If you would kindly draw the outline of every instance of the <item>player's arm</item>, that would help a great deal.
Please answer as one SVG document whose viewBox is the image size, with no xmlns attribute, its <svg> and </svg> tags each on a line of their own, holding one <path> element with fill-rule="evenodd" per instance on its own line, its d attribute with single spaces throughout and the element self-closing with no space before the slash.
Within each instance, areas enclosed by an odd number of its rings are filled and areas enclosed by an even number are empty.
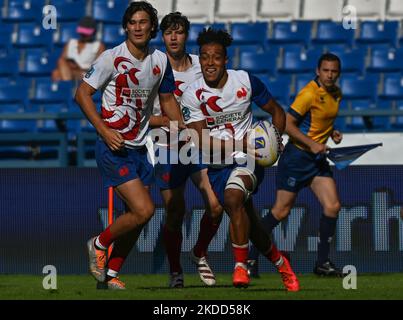
<svg viewBox="0 0 403 320">
<path fill-rule="evenodd" d="M 171 121 L 175 121 L 178 123 L 178 127 L 181 129 L 187 128 L 186 127 L 183 120 L 182 114 L 180 110 L 180 107 L 173 93 L 160 93 L 159 96 L 161 108 L 164 112 L 165 113 L 167 118 Z M 162 117 L 158 118 L 155 116 L 153 116 L 153 122 L 157 121 L 161 124 L 165 125 L 166 120 Z M 169 123 L 168 121 L 168 125 L 169 127 Z"/>
<path fill-rule="evenodd" d="M 294 140 L 304 145 L 310 151 L 315 154 L 326 153 L 328 147 L 324 144 L 319 143 L 315 141 L 302 132 L 299 128 L 299 123 L 303 120 L 303 116 L 310 110 L 313 98 L 312 94 L 308 91 L 301 91 L 298 95 L 287 113 L 286 118 L 286 133 Z"/>
<path fill-rule="evenodd" d="M 232 153 L 234 149 L 234 144 L 235 140 L 231 139 L 227 140 L 216 139 L 216 138 L 210 136 L 208 126 L 207 128 L 206 120 L 199 120 L 201 121 L 192 122 L 187 124 L 188 131 L 189 135 L 195 144 L 206 154 L 212 154 L 210 152 L 221 151 L 222 155 L 227 151 Z M 239 142 L 242 146 L 243 150 L 246 150 L 246 138 L 243 142 Z"/>
<path fill-rule="evenodd" d="M 157 115 L 159 116 L 152 115 L 150 118 L 150 122 L 149 124 L 151 128 L 165 127 L 169 127 L 170 120 L 167 116 L 161 115 Z"/>
<path fill-rule="evenodd" d="M 341 143 L 341 142 L 343 138 L 343 134 L 338 130 L 334 129 L 331 134 L 331 137 L 334 143 L 337 144 Z"/>
<path fill-rule="evenodd" d="M 75 99 L 84 114 L 95 128 L 100 136 L 101 136 L 110 149 L 114 151 L 121 149 L 124 145 L 124 140 L 120 133 L 106 126 L 98 113 L 94 102 L 92 98 L 93 94 L 106 83 L 109 81 L 113 71 L 113 61 L 111 56 L 105 51 L 94 63 L 83 79 L 83 80 L 76 92 Z"/>
<path fill-rule="evenodd" d="M 182 129 L 186 127 L 184 123 L 180 107 L 174 95 L 175 87 L 175 83 L 172 68 L 168 59 L 167 60 L 167 66 L 161 83 L 159 89 L 159 98 L 161 109 L 170 121 L 177 121 L 179 129 Z M 156 127 L 156 124 L 163 124 L 167 119 L 154 117 L 153 115 L 151 125 Z"/>
<path fill-rule="evenodd" d="M 101 136 L 110 149 L 114 151 L 121 149 L 124 145 L 124 140 L 120 133 L 114 130 L 107 127 L 102 119 L 98 113 L 94 102 L 91 96 L 97 91 L 95 89 L 85 82 L 83 81 L 77 90 L 75 97 L 76 101 L 87 118 L 95 128 L 100 136 Z"/>
<path fill-rule="evenodd" d="M 252 91 L 252 95 L 251 99 L 263 110 L 271 115 L 272 119 L 272 123 L 278 131 L 280 135 L 284 132 L 286 124 L 286 116 L 284 111 L 282 107 L 278 104 L 269 91 L 259 78 L 252 75 L 249 75 Z"/>
</svg>

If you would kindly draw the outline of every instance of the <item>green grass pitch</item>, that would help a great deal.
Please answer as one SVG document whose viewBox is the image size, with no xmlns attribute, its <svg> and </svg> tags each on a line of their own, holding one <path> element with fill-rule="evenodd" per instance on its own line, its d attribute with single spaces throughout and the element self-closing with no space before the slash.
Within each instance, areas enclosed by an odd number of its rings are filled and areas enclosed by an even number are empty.
<svg viewBox="0 0 403 320">
<path fill-rule="evenodd" d="M 396 273 L 392 274 L 363 274 L 357 276 L 357 290 L 347 290 L 343 288 L 343 278 L 326 278 L 308 274 L 299 275 L 301 286 L 301 292 L 285 292 L 279 274 L 264 274 L 258 279 L 252 279 L 251 284 L 248 289 L 241 289 L 233 288 L 231 284 L 231 274 L 217 274 L 217 286 L 208 288 L 203 286 L 197 274 L 185 274 L 185 289 L 167 289 L 168 276 L 163 274 L 141 275 L 121 275 L 121 279 L 126 283 L 127 291 L 96 290 L 96 281 L 89 275 L 57 275 L 57 290 L 45 290 L 42 285 L 43 277 L 28 275 L 0 275 L 0 300 L 21 300 L 28 299 L 51 300 L 86 300 L 90 299 L 147 300 L 260 300 L 293 299 L 297 300 L 308 299 L 398 299 L 403 300 L 403 273 Z"/>
</svg>

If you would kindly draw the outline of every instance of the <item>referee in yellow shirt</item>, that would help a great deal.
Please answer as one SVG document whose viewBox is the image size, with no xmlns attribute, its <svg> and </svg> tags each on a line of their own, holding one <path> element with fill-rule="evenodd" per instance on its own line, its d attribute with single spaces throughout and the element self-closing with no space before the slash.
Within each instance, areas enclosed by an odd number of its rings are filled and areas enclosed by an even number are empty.
<svg viewBox="0 0 403 320">
<path fill-rule="evenodd" d="M 337 144 L 342 141 L 342 134 L 333 128 L 334 121 L 337 115 L 341 98 L 341 92 L 336 82 L 340 75 L 341 67 L 340 59 L 335 54 L 327 53 L 321 56 L 318 62 L 315 79 L 311 81 L 300 91 L 286 116 L 286 132 L 289 136 L 289 140 L 279 160 L 276 181 L 277 190 L 275 203 L 272 209 L 263 219 L 266 228 L 269 233 L 284 219 L 288 216 L 295 202 L 298 193 L 302 188 L 309 186 L 323 207 L 323 214 L 320 221 L 318 255 L 314 270 L 315 274 L 329 276 L 342 276 L 341 271 L 329 260 L 329 247 L 336 228 L 336 222 L 341 205 L 335 182 L 328 162 L 325 156 L 328 147 L 326 143 L 329 137 Z M 257 276 L 257 254 L 252 250 L 249 257 L 249 263 L 251 274 Z"/>
</svg>

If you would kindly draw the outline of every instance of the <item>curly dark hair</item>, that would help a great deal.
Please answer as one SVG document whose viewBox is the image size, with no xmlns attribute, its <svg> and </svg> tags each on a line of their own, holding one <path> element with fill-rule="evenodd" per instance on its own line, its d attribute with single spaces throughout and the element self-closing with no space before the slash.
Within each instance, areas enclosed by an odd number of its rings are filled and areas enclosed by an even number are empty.
<svg viewBox="0 0 403 320">
<path fill-rule="evenodd" d="M 122 25 L 123 29 L 127 29 L 127 25 L 134 13 L 138 11 L 145 11 L 149 15 L 151 22 L 152 25 L 151 38 L 155 38 L 158 32 L 158 13 L 156 9 L 149 3 L 146 1 L 134 1 L 136 2 L 131 2 L 127 9 L 126 10 L 122 19 Z"/>
<path fill-rule="evenodd" d="M 197 39 L 197 43 L 199 46 L 199 50 L 200 52 L 202 46 L 208 44 L 214 43 L 222 45 L 226 54 L 228 53 L 227 52 L 226 48 L 230 46 L 233 40 L 233 39 L 229 33 L 225 30 L 216 30 L 210 27 L 207 30 L 206 28 L 201 32 L 200 32 Z"/>
<path fill-rule="evenodd" d="M 160 24 L 160 29 L 163 33 L 164 32 L 169 28 L 173 28 L 175 30 L 182 26 L 184 31 L 186 35 L 188 35 L 190 26 L 190 23 L 187 17 L 185 16 L 180 12 L 172 12 L 174 13 L 170 13 L 163 17 L 163 18 Z"/>
</svg>

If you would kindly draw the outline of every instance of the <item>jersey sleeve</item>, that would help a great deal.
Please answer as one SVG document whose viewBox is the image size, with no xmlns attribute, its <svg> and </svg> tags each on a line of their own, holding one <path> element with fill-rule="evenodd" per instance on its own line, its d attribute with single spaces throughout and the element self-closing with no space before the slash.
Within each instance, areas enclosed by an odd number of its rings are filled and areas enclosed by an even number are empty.
<svg viewBox="0 0 403 320">
<path fill-rule="evenodd" d="M 107 50 L 100 55 L 95 61 L 85 75 L 83 80 L 92 87 L 97 90 L 103 86 L 113 76 L 114 66 L 112 56 L 109 50 Z"/>
<path fill-rule="evenodd" d="M 268 103 L 272 98 L 271 94 L 267 88 L 260 79 L 255 76 L 249 74 L 249 78 L 250 80 L 252 93 L 251 97 L 252 101 L 256 103 L 259 107 L 261 107 Z"/>
<path fill-rule="evenodd" d="M 173 93 L 175 90 L 175 81 L 171 65 L 169 61 L 169 59 L 167 59 L 167 64 L 165 72 L 159 88 L 159 93 L 163 93 L 161 94 L 168 93 Z"/>
<path fill-rule="evenodd" d="M 185 124 L 187 124 L 200 121 L 205 119 L 205 117 L 202 112 L 200 107 L 200 103 L 196 97 L 194 90 L 191 90 L 187 89 L 182 96 L 181 105 L 182 112 Z"/>
<path fill-rule="evenodd" d="M 293 116 L 299 121 L 301 120 L 306 113 L 310 110 L 312 103 L 313 99 L 313 95 L 311 91 L 307 90 L 302 90 L 297 96 L 292 104 L 289 109 L 288 112 Z"/>
</svg>

